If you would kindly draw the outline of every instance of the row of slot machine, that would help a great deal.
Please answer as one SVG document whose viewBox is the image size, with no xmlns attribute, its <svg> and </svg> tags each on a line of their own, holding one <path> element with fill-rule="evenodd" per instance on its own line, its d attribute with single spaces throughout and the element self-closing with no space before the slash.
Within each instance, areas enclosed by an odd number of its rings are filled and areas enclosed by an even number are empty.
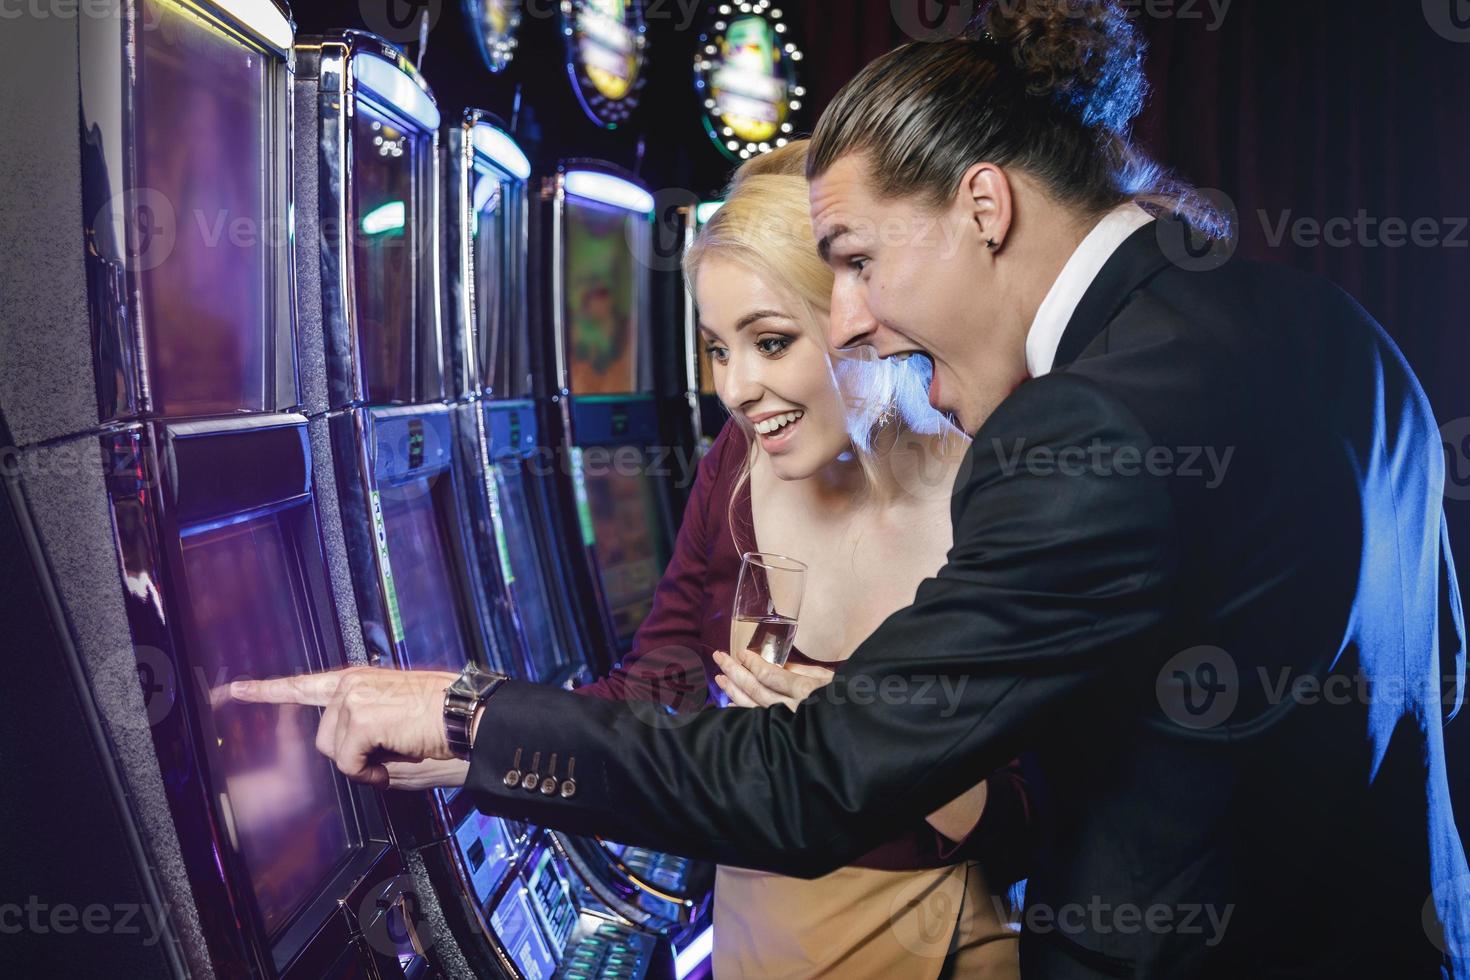
<svg viewBox="0 0 1470 980">
<path fill-rule="evenodd" d="M 652 457 L 659 447 L 713 433 L 720 418 L 692 342 L 692 313 L 657 332 L 650 309 L 654 197 L 632 176 L 601 162 L 576 159 L 540 175 L 497 119 L 478 110 L 443 119 L 426 82 L 395 46 L 362 31 L 299 37 L 277 6 L 257 0 L 129 0 L 102 17 L 30 19 L 2 50 L 35 86 L 25 106 L 31 195 L 10 218 L 25 225 L 29 246 L 7 274 L 0 444 L 9 447 L 0 535 L 7 554 L 2 615 L 29 650 L 12 683 L 35 693 L 6 720 L 17 752 L 34 750 L 50 773 L 10 783 L 5 847 L 106 907 L 152 908 L 153 943 L 120 929 L 58 935 L 49 968 L 200 977 L 679 977 L 708 971 L 712 868 L 672 855 L 570 836 L 480 813 L 458 792 L 376 793 L 347 783 L 313 747 L 317 710 L 230 702 L 227 682 L 363 664 L 456 671 L 469 660 L 536 682 L 572 687 L 605 670 L 630 644 L 670 553 L 674 489 Z M 688 391 L 653 391 L 650 346 L 673 337 L 686 346 Z M 707 212 L 688 208 L 687 235 Z"/>
</svg>

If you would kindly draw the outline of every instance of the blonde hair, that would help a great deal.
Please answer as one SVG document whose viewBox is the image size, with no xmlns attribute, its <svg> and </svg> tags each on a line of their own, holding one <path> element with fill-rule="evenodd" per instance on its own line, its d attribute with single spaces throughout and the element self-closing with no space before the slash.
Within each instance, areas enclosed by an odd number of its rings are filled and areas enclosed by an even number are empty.
<svg viewBox="0 0 1470 980">
<path fill-rule="evenodd" d="M 803 305 L 803 322 L 824 348 L 827 344 L 824 328 L 829 312 L 834 274 L 819 255 L 811 225 L 806 175 L 810 141 L 802 139 L 752 159 L 737 169 L 726 192 L 724 204 L 702 229 L 684 257 L 685 284 L 693 296 L 700 268 L 712 257 L 734 260 Z M 945 417 L 928 405 L 927 379 L 914 363 L 880 359 L 869 349 L 832 356 L 835 377 L 847 408 L 846 427 L 867 483 L 872 483 L 877 464 L 873 439 L 885 426 L 904 427 L 923 434 L 958 433 Z M 738 494 L 759 451 L 749 423 L 740 413 L 730 413 L 750 444 L 746 464 L 734 492 Z"/>
</svg>

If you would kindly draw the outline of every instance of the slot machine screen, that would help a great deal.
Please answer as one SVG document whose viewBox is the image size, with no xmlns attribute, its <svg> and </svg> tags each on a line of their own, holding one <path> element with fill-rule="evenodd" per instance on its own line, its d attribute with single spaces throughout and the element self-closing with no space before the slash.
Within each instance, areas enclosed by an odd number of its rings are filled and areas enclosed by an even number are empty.
<svg viewBox="0 0 1470 980">
<path fill-rule="evenodd" d="M 419 313 L 419 276 L 422 185 L 427 161 L 429 136 L 399 122 L 364 98 L 357 99 L 352 127 L 354 293 L 368 401 L 375 403 L 414 401 L 415 351 L 414 335 Z"/>
<path fill-rule="evenodd" d="M 540 929 L 525 886 L 516 880 L 491 914 L 491 925 L 525 980 L 548 980 L 556 970 L 556 959 L 549 944 Z"/>
<path fill-rule="evenodd" d="M 655 590 L 669 558 L 656 488 L 648 475 L 622 472 L 615 462 L 605 467 L 588 467 L 585 483 L 595 535 L 595 548 L 604 591 L 611 613 L 619 643 L 626 647 L 651 609 Z M 625 448 L 613 457 L 620 458 L 627 452 Z"/>
<path fill-rule="evenodd" d="M 510 240 L 511 198 L 501 180 L 493 174 L 476 171 L 472 190 L 473 222 L 472 228 L 474 265 L 473 278 L 476 335 L 481 379 L 497 393 L 508 394 L 509 374 L 503 361 L 508 340 L 504 320 L 511 283 L 510 260 L 505 244 Z"/>
<path fill-rule="evenodd" d="M 646 216 L 568 195 L 566 202 L 565 270 L 567 343 L 571 390 L 576 395 L 624 393 L 638 391 L 639 281 L 647 266 L 636 257 L 635 250 L 643 250 L 649 234 Z"/>
<path fill-rule="evenodd" d="M 410 665 L 415 668 L 430 668 L 458 672 L 470 658 L 471 647 L 451 562 L 454 552 L 445 525 L 446 513 L 436 498 L 449 489 L 450 475 L 446 472 L 414 479 L 381 489 L 381 504 L 389 558 Z"/>
<path fill-rule="evenodd" d="M 505 461 L 493 468 L 513 581 L 510 585 L 528 642 L 535 681 L 547 681 L 561 667 L 568 666 L 561 655 L 545 581 L 538 559 L 539 547 L 534 538 L 535 521 L 524 475 Z"/>
<path fill-rule="evenodd" d="M 572 899 L 570 886 L 557 867 L 551 849 L 545 849 L 542 853 L 528 879 L 530 897 L 533 905 L 539 914 L 548 939 L 556 955 L 560 958 L 577 923 L 579 913 Z"/>
<path fill-rule="evenodd" d="M 283 312 L 276 298 L 284 284 L 286 195 L 283 163 L 271 150 L 285 142 L 285 119 L 275 94 L 275 60 L 181 5 L 145 0 L 140 13 L 150 29 L 137 31 L 134 198 L 130 200 L 130 251 L 134 254 L 154 409 L 172 415 L 198 415 L 271 408 L 275 353 L 270 339 Z"/>
<path fill-rule="evenodd" d="M 472 809 L 455 832 L 456 842 L 469 873 L 476 896 L 481 903 L 487 902 L 513 863 L 514 854 L 509 833 L 501 819 Z"/>
<path fill-rule="evenodd" d="M 314 748 L 319 709 L 311 707 L 237 703 L 212 695 L 200 711 L 214 789 L 248 873 L 266 931 L 275 933 L 308 901 L 354 845 L 355 825 L 331 763 Z M 317 670 L 325 666 L 307 608 L 298 559 L 282 521 L 286 511 L 185 534 L 181 549 L 197 639 L 191 646 L 192 665 L 209 691 L 240 677 L 265 678 Z"/>
</svg>

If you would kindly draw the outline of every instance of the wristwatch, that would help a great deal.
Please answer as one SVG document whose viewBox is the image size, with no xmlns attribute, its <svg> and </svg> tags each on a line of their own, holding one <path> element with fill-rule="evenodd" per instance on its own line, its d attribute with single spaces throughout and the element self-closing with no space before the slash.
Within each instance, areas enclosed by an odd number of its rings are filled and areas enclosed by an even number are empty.
<svg viewBox="0 0 1470 980">
<path fill-rule="evenodd" d="M 462 759 L 469 759 L 471 747 L 471 730 L 475 714 L 497 688 L 509 679 L 506 675 L 485 670 L 471 662 L 463 670 L 458 677 L 446 690 L 443 707 L 443 715 L 448 747 L 453 754 Z"/>
</svg>

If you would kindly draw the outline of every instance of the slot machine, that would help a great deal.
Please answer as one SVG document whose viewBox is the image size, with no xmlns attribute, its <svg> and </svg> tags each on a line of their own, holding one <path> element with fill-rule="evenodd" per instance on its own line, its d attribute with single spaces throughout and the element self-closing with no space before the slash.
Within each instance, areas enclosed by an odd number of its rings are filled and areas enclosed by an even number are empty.
<svg viewBox="0 0 1470 980">
<path fill-rule="evenodd" d="M 539 682 L 563 686 L 591 675 L 591 653 L 576 622 L 568 586 L 571 578 L 557 554 L 556 483 L 567 483 L 565 470 L 548 467 L 547 435 L 554 441 L 561 430 L 540 425 L 547 401 L 534 398 L 534 354 L 526 303 L 529 163 L 512 138 L 486 113 L 473 110 L 447 129 L 446 188 L 459 213 L 447 215 L 447 269 L 452 270 L 446 300 L 454 343 L 454 374 L 475 377 L 480 399 L 480 462 L 470 467 L 482 476 L 477 537 L 486 560 L 497 565 L 525 657 L 513 674 Z M 644 945 L 654 937 L 677 938 L 697 920 L 710 884 L 693 882 L 693 896 L 669 894 L 683 882 L 670 879 L 684 859 L 553 833 L 536 835 L 545 850 L 543 877 L 557 871 L 586 934 L 576 942 L 617 951 L 634 943 L 628 924 L 637 925 Z M 526 948 L 529 956 L 545 939 L 558 961 L 590 970 L 587 950 L 568 946 L 566 938 L 545 931 Z M 489 913 L 496 933 L 507 946 L 516 947 L 509 922 L 538 920 L 515 912 L 519 898 L 509 894 Z M 673 963 L 674 948 L 654 941 L 647 962 Z"/>
<path fill-rule="evenodd" d="M 547 403 L 558 413 L 550 439 L 559 440 L 565 454 L 575 508 L 562 519 L 577 532 L 594 573 L 591 600 L 602 610 L 605 632 L 591 642 L 623 654 L 651 608 L 653 593 L 668 561 L 672 537 L 669 482 L 658 458 L 666 429 L 652 381 L 651 248 L 654 202 L 651 194 L 628 175 L 605 162 L 568 161 L 543 185 L 533 253 L 545 275 L 538 282 L 544 313 L 531 347 L 542 355 L 534 362 L 549 380 Z M 669 936 L 680 962 L 697 966 L 709 937 L 707 915 L 714 868 L 677 856 L 602 840 L 554 834 L 570 864 L 599 890 L 600 899 L 632 921 Z"/>
<path fill-rule="evenodd" d="M 703 449 L 707 449 L 718 435 L 730 415 L 719 399 L 715 384 L 711 360 L 698 331 L 698 311 L 692 295 L 687 289 L 684 295 L 683 317 L 686 357 L 686 389 L 697 440 Z M 683 225 L 683 249 L 685 253 L 692 246 L 697 235 L 724 203 L 717 199 L 681 209 Z"/>
<path fill-rule="evenodd" d="M 667 481 L 659 475 L 660 428 L 659 406 L 651 384 L 650 250 L 654 197 L 632 178 L 608 164 L 580 160 L 564 165 L 546 189 L 550 213 L 550 308 L 558 389 L 564 408 L 565 434 L 579 506 L 579 527 L 590 546 L 614 650 L 625 652 L 652 605 L 652 596 L 671 552 L 672 532 Z"/>
<path fill-rule="evenodd" d="M 91 945 L 58 944 L 45 972 L 65 971 L 73 956 L 96 954 L 90 972 L 273 977 L 401 977 L 423 965 L 407 936 L 403 866 L 378 795 L 348 783 L 313 748 L 318 709 L 232 702 L 229 680 L 333 669 L 360 657 L 340 632 L 328 566 L 344 557 L 323 532 L 323 515 L 337 505 L 316 484 L 297 372 L 290 250 L 292 27 L 284 11 L 265 3 L 142 0 L 114 5 L 106 16 L 26 20 L 6 30 L 15 56 L 59 102 L 39 145 L 81 150 L 40 164 L 32 207 L 50 208 L 60 236 L 53 247 L 28 251 L 54 267 L 24 269 L 47 299 L 5 310 L 4 440 L 25 447 L 7 482 L 7 515 L 23 536 L 76 687 L 68 690 L 101 752 L 65 760 L 53 781 L 92 775 L 113 794 L 93 819 L 115 819 L 126 839 L 116 854 L 97 854 L 112 828 L 90 828 L 64 845 L 98 870 L 87 886 L 99 898 L 131 883 L 164 923 L 158 961 L 144 966 L 122 936 Z M 11 785 L 27 805 L 53 796 Z M 122 853 L 135 861 L 133 876 L 118 871 Z M 78 215 L 81 228 L 54 215 Z"/>
<path fill-rule="evenodd" d="M 441 315 L 439 112 L 426 83 L 395 47 L 367 33 L 348 31 L 298 41 L 296 90 L 298 214 L 296 242 L 304 339 L 302 370 L 316 466 L 331 473 L 337 485 L 350 584 L 369 663 L 458 671 L 470 660 L 495 670 L 509 670 L 514 653 L 494 628 L 494 583 L 483 580 L 471 537 L 457 427 L 466 407 L 463 391 L 448 371 Z M 387 794 L 390 822 L 405 858 L 423 912 L 419 942 L 440 972 L 514 976 L 514 966 L 480 916 L 484 899 L 503 883 L 526 844 L 526 829 L 480 813 L 457 791 Z"/>
</svg>

